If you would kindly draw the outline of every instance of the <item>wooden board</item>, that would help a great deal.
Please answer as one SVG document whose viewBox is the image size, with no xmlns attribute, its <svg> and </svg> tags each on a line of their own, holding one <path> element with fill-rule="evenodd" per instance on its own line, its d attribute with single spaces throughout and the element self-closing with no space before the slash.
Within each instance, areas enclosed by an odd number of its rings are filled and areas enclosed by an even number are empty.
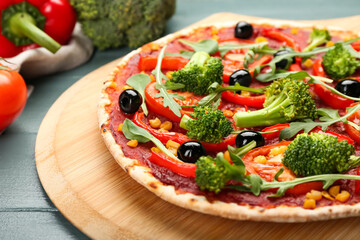
<svg viewBox="0 0 360 240">
<path fill-rule="evenodd" d="M 168 203 L 157 197 L 129 177 L 117 164 L 108 151 L 98 130 L 97 115 L 97 104 L 101 87 L 103 81 L 120 60 L 116 60 L 98 69 L 84 77 L 70 88 L 54 103 L 41 124 L 37 138 L 35 153 L 37 170 L 42 184 L 49 197 L 66 218 L 91 238 L 100 239 L 257 239 L 265 238 L 288 239 L 301 239 L 311 236 L 316 239 L 342 238 L 357 239 L 360 233 L 360 218 L 351 218 L 328 221 L 305 223 L 276 223 L 237 221 L 220 218 L 183 209 Z M 352 29 L 360 29 L 360 15 L 350 18 L 331 20 L 311 21 L 317 24 L 336 26 Z M 249 20 L 257 18 L 226 13 L 220 13 L 212 16 L 200 22 L 208 22 L 231 20 Z"/>
</svg>

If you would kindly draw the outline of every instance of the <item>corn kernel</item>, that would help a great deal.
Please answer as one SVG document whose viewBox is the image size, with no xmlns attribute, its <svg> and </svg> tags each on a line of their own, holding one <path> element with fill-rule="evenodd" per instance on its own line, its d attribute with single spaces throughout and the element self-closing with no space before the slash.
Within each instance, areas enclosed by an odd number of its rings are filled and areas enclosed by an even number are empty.
<svg viewBox="0 0 360 240">
<path fill-rule="evenodd" d="M 303 207 L 306 209 L 315 209 L 316 205 L 316 201 L 313 199 L 306 199 L 305 198 Z"/>
<path fill-rule="evenodd" d="M 260 36 L 261 37 L 257 37 L 255 40 L 256 43 L 265 42 L 269 41 L 264 37 Z"/>
<path fill-rule="evenodd" d="M 229 151 L 227 150 L 226 152 L 225 150 L 224 157 L 227 161 L 232 162 Z"/>
<path fill-rule="evenodd" d="M 156 153 L 160 153 L 162 151 L 157 147 L 152 147 L 151 150 L 152 151 Z"/>
<path fill-rule="evenodd" d="M 330 194 L 326 191 L 322 191 L 322 196 L 326 198 L 326 199 L 333 200 L 334 200 L 334 198 L 330 196 Z"/>
<path fill-rule="evenodd" d="M 267 160 L 265 156 L 260 156 L 262 155 L 255 157 L 253 161 L 257 163 L 265 164 Z"/>
<path fill-rule="evenodd" d="M 180 144 L 174 141 L 170 140 L 168 140 L 166 144 L 166 147 L 169 148 L 175 148 L 176 149 L 180 147 Z"/>
<path fill-rule="evenodd" d="M 169 71 L 166 73 L 166 77 L 170 79 L 172 78 L 173 71 Z"/>
<path fill-rule="evenodd" d="M 304 63 L 303 63 L 305 67 L 310 68 L 313 66 L 313 61 L 312 60 L 308 58 L 307 61 L 306 59 Z"/>
<path fill-rule="evenodd" d="M 212 28 L 211 33 L 213 35 L 218 34 L 218 29 L 216 28 Z"/>
<path fill-rule="evenodd" d="M 117 87 L 117 83 L 115 82 L 111 82 L 108 87 L 111 88 L 116 88 Z"/>
<path fill-rule="evenodd" d="M 137 147 L 138 145 L 138 141 L 136 140 L 131 140 L 127 142 L 127 145 L 130 147 Z"/>
<path fill-rule="evenodd" d="M 340 201 L 341 202 L 346 202 L 350 197 L 350 193 L 348 191 L 342 190 L 341 193 L 337 194 L 336 196 L 336 200 Z"/>
<path fill-rule="evenodd" d="M 345 36 L 343 40 L 346 41 L 352 40 L 354 38 L 351 36 L 346 36 L 346 38 Z"/>
<path fill-rule="evenodd" d="M 150 43 L 150 46 L 151 50 L 155 51 L 160 49 L 160 45 L 155 43 Z"/>
<path fill-rule="evenodd" d="M 295 34 L 294 35 L 298 34 L 298 28 L 293 28 L 290 30 L 291 34 Z"/>
<path fill-rule="evenodd" d="M 164 121 L 166 122 L 161 123 L 160 128 L 166 130 L 171 130 L 172 128 L 172 122 L 168 121 Z"/>
<path fill-rule="evenodd" d="M 233 117 L 234 113 L 230 110 L 223 110 L 223 113 L 225 117 Z"/>
<path fill-rule="evenodd" d="M 248 91 L 241 91 L 241 96 L 250 97 L 250 92 Z"/>
<path fill-rule="evenodd" d="M 177 149 L 171 148 L 167 149 L 174 155 L 177 156 Z"/>
<path fill-rule="evenodd" d="M 330 41 L 329 40 L 326 44 L 326 47 L 329 47 L 334 46 L 334 42 Z"/>
<path fill-rule="evenodd" d="M 283 154 L 287 148 L 287 146 L 280 146 L 278 147 L 272 148 L 270 151 L 269 156 L 271 157 L 281 154 Z"/>
<path fill-rule="evenodd" d="M 334 186 L 330 187 L 329 191 L 328 189 L 329 194 L 333 197 L 335 197 L 339 194 L 340 190 L 340 186 Z"/>
<path fill-rule="evenodd" d="M 117 130 L 120 132 L 122 132 L 123 123 L 122 125 L 122 123 L 120 124 L 119 125 Z"/>
<path fill-rule="evenodd" d="M 169 131 L 165 129 L 160 128 L 158 131 L 158 132 L 163 133 L 168 133 Z"/>
<path fill-rule="evenodd" d="M 156 117 L 157 118 L 149 120 L 150 125 L 152 128 L 156 128 L 156 129 L 160 127 L 161 123 L 160 119 Z"/>
<path fill-rule="evenodd" d="M 122 89 L 125 90 L 129 89 L 133 89 L 134 88 L 128 85 L 124 85 Z"/>
<path fill-rule="evenodd" d="M 218 41 L 219 40 L 219 36 L 217 35 L 213 35 L 211 38 L 214 40 Z"/>
<path fill-rule="evenodd" d="M 150 77 L 151 81 L 155 82 L 156 80 L 154 76 L 155 75 L 150 75 Z"/>
<path fill-rule="evenodd" d="M 315 199 L 313 200 L 318 201 L 322 199 L 322 192 L 315 190 L 311 190 L 311 192 L 309 192 L 306 194 L 306 198 L 309 199 Z"/>
<path fill-rule="evenodd" d="M 229 53 L 225 55 L 225 59 L 228 60 L 240 62 L 243 62 L 244 60 L 244 56 L 243 54 Z"/>
</svg>

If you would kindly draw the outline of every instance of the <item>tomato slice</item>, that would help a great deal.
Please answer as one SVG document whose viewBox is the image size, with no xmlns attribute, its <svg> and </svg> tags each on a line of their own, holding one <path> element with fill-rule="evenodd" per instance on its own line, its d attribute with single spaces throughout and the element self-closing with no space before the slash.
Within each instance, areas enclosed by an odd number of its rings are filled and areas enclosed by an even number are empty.
<svg viewBox="0 0 360 240">
<path fill-rule="evenodd" d="M 267 161 L 265 164 L 254 162 L 254 158 L 258 156 L 266 156 L 270 153 L 271 149 L 281 146 L 288 146 L 292 141 L 284 141 L 273 145 L 269 145 L 262 147 L 256 148 L 248 152 L 243 158 L 244 163 L 246 167 L 248 174 L 257 174 L 262 178 L 267 181 L 274 181 L 275 174 L 282 168 L 284 168 L 284 172 L 279 176 L 279 181 L 290 181 L 294 179 L 295 175 L 279 161 L 272 161 L 274 162 Z M 287 189 L 287 193 L 297 195 L 304 194 L 314 189 L 317 190 L 322 190 L 322 182 L 311 182 L 307 183 L 300 184 L 291 189 Z"/>
<path fill-rule="evenodd" d="M 162 61 L 161 68 L 161 69 L 166 70 L 173 70 L 173 71 L 182 69 L 189 61 L 188 59 L 182 57 L 172 56 L 165 56 Z M 139 62 L 139 66 L 138 66 L 141 71 L 150 71 L 155 69 L 157 64 L 158 57 L 156 56 L 141 56 Z"/>
<path fill-rule="evenodd" d="M 145 91 L 145 100 L 149 110 L 155 113 L 168 118 L 173 121 L 178 122 L 180 122 L 181 118 L 171 111 L 168 107 L 164 107 L 163 102 L 163 98 L 155 98 L 155 95 L 159 92 L 155 87 L 156 82 L 151 82 L 146 86 Z M 194 104 L 201 99 L 201 96 L 198 96 L 188 92 L 179 92 L 177 93 L 185 98 L 185 100 L 174 99 L 181 105 L 192 105 Z M 194 112 L 192 112 L 181 110 L 181 115 L 183 116 L 184 114 L 188 115 Z"/>
</svg>

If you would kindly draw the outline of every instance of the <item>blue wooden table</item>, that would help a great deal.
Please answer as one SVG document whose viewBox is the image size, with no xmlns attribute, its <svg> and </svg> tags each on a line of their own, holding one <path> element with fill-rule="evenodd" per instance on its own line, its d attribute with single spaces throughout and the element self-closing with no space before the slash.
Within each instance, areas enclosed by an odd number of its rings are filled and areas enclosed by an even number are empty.
<svg viewBox="0 0 360 240">
<path fill-rule="evenodd" d="M 75 69 L 68 71 L 27 81 L 28 84 L 34 85 L 34 92 L 28 100 L 25 110 L 18 120 L 0 136 L 0 239 L 87 239 L 87 236 L 75 228 L 57 209 L 48 198 L 41 185 L 37 175 L 34 156 L 35 141 L 40 124 L 46 113 L 57 98 L 68 88 L 83 76 L 101 66 L 128 53 L 131 49 L 124 47 L 118 49 L 103 51 L 95 51 L 94 55 L 89 62 Z M 360 0 L 345 0 L 341 1 L 333 0 L 300 0 L 296 1 L 282 0 L 255 0 L 251 1 L 233 0 L 178 0 L 176 14 L 169 20 L 166 33 L 174 32 L 217 12 L 230 12 L 247 15 L 272 18 L 302 20 L 337 18 L 360 14 Z"/>
</svg>

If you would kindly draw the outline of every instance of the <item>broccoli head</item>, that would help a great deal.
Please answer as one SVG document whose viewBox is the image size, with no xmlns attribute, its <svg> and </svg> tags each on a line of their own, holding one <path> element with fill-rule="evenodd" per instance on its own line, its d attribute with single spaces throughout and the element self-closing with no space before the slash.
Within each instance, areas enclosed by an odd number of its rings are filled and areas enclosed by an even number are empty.
<svg viewBox="0 0 360 240">
<path fill-rule="evenodd" d="M 94 45 L 101 49 L 113 48 L 123 45 L 127 45 L 131 47 L 136 47 L 146 43 L 159 37 L 165 31 L 166 20 L 174 14 L 176 5 L 176 0 L 114 0 L 110 1 L 104 0 L 69 0 L 77 13 L 78 19 L 82 25 L 84 33 L 92 39 Z"/>
<path fill-rule="evenodd" d="M 317 116 L 317 109 L 314 101 L 310 93 L 308 84 L 300 80 L 296 80 L 289 78 L 276 80 L 266 89 L 265 96 L 264 108 L 256 111 L 238 112 L 234 115 L 235 124 L 239 127 L 245 127 L 266 126 L 288 122 L 298 119 L 304 119 L 308 118 L 313 119 Z"/>
<path fill-rule="evenodd" d="M 353 146 L 346 141 L 339 142 L 337 138 L 332 136 L 320 133 L 304 133 L 298 135 L 289 145 L 281 162 L 298 176 L 307 176 L 336 173 L 344 173 L 360 164 L 360 157 L 354 156 L 355 150 Z"/>
<path fill-rule="evenodd" d="M 309 45 L 304 48 L 303 51 L 304 52 L 308 52 L 312 50 L 316 47 L 321 45 L 331 40 L 331 37 L 329 33 L 326 29 L 322 30 L 318 29 L 313 29 L 312 33 L 310 34 L 309 41 Z"/>
<path fill-rule="evenodd" d="M 175 83 L 180 83 L 185 86 L 179 90 L 183 91 L 187 91 L 192 92 L 197 95 L 201 95 L 209 93 L 209 87 L 212 83 L 216 82 L 222 85 L 223 66 L 220 58 L 212 57 L 207 53 L 205 52 L 196 52 L 191 59 L 183 69 L 176 71 L 172 74 L 172 78 L 167 81 Z"/>
<path fill-rule="evenodd" d="M 326 73 L 332 78 L 336 80 L 340 79 L 345 78 L 353 74 L 358 67 L 360 66 L 360 62 L 356 58 L 352 56 L 348 50 L 340 43 L 336 43 L 334 48 L 328 51 L 323 57 L 323 66 Z"/>
<path fill-rule="evenodd" d="M 214 106 L 201 106 L 194 109 L 195 114 L 192 115 L 193 119 L 186 115 L 183 116 L 179 126 L 187 130 L 187 137 L 191 139 L 195 139 L 201 141 L 208 142 L 217 143 L 221 142 L 223 138 L 229 135 L 233 130 L 231 121 L 226 118 L 221 110 L 217 110 L 212 107 Z"/>
<path fill-rule="evenodd" d="M 214 159 L 210 156 L 203 156 L 199 158 L 196 163 L 195 177 L 195 181 L 202 191 L 203 190 L 214 191 L 212 192 L 218 193 L 225 187 L 228 181 L 232 179 L 236 179 L 240 176 L 244 176 L 243 175 L 242 169 L 238 166 L 231 164 L 223 157 L 222 153 L 219 153 Z"/>
</svg>

